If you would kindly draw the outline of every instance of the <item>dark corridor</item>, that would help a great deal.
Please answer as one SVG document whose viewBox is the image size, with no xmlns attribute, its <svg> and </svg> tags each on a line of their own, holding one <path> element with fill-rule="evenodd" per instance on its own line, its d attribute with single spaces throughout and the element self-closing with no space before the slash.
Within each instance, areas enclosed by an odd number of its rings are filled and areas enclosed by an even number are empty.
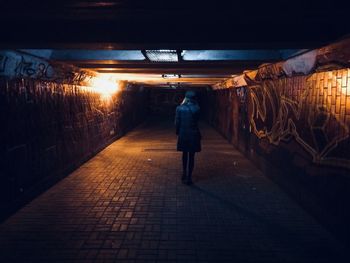
<svg viewBox="0 0 350 263">
<path fill-rule="evenodd" d="M 347 9 L 334 2 L 295 1 L 287 6 L 279 1 L 237 2 L 220 0 L 213 3 L 188 1 L 94 0 L 29 1 L 13 0 L 0 2 L 0 20 L 2 27 L 0 45 L 0 262 L 293 262 L 347 262 L 350 245 L 349 209 L 350 191 L 350 45 Z M 181 184 L 181 153 L 176 152 L 175 111 L 189 89 L 195 91 L 199 102 L 203 149 L 197 154 L 192 186 Z"/>
</svg>

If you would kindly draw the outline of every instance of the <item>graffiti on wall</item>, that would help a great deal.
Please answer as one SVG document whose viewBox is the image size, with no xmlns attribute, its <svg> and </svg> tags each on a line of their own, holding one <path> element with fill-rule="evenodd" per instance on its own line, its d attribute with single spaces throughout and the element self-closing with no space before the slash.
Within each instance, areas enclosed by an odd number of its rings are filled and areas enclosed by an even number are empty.
<svg viewBox="0 0 350 263">
<path fill-rule="evenodd" d="M 117 137 L 121 136 L 145 118 L 145 94 L 136 89 L 122 90 L 111 97 L 111 103 L 105 103 L 100 99 L 100 95 L 94 92 L 86 92 L 84 88 L 77 85 L 64 84 L 28 78 L 9 78 L 0 77 L 0 121 L 3 125 L 0 131 L 0 172 L 2 179 L 0 190 L 4 197 L 0 201 L 0 207 L 8 206 L 12 200 L 22 195 L 22 191 L 32 189 L 38 182 L 57 172 L 64 171 L 71 166 L 80 162 Z"/>
<path fill-rule="evenodd" d="M 0 76 L 8 77 L 13 78 L 30 78 L 47 81 L 52 81 L 57 83 L 74 84 L 82 84 L 89 81 L 92 77 L 92 73 L 65 65 L 56 63 L 52 63 L 45 60 L 28 55 L 19 53 L 14 51 L 0 51 Z"/>
<path fill-rule="evenodd" d="M 36 62 L 22 56 L 21 56 L 19 60 L 16 63 L 16 67 L 15 65 L 14 72 L 16 77 L 34 77 L 34 76 L 39 79 L 49 79 L 53 77 L 53 75 L 54 71 L 52 66 L 48 63 L 41 62 L 37 63 Z"/>
<path fill-rule="evenodd" d="M 238 87 L 240 88 L 236 88 L 237 98 L 238 96 L 239 101 L 241 104 L 245 104 L 247 97 L 247 89 L 244 87 Z"/>
<path fill-rule="evenodd" d="M 296 141 L 299 146 L 311 156 L 312 161 L 316 163 L 340 166 L 350 168 L 350 154 L 345 149 L 350 146 L 349 138 L 350 122 L 350 69 L 346 69 L 327 72 L 316 73 L 308 77 L 303 76 L 288 78 L 283 78 L 276 80 L 267 80 L 255 83 L 249 87 L 252 108 L 250 116 L 250 122 L 252 131 L 258 138 L 268 140 L 269 143 L 276 146 L 283 142 L 289 143 L 292 140 Z"/>
</svg>

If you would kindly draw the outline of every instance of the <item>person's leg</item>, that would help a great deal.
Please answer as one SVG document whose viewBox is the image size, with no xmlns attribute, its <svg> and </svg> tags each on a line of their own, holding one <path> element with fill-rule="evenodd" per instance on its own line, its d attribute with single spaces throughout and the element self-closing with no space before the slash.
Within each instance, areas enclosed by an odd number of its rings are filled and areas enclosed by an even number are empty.
<svg viewBox="0 0 350 263">
<path fill-rule="evenodd" d="M 195 152 L 190 152 L 189 155 L 189 166 L 188 181 L 187 179 L 188 184 L 191 184 L 192 182 L 192 174 L 194 167 L 194 160 Z"/>
<path fill-rule="evenodd" d="M 182 158 L 183 170 L 182 180 L 185 180 L 186 179 L 187 171 L 188 155 L 190 154 L 187 152 L 183 152 Z"/>
</svg>

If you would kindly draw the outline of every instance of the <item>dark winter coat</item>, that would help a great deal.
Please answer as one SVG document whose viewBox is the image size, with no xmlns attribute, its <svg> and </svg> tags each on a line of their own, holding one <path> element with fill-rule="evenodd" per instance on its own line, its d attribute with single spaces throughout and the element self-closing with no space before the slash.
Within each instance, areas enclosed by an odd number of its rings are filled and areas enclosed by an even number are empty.
<svg viewBox="0 0 350 263">
<path fill-rule="evenodd" d="M 176 115 L 175 119 L 176 133 L 178 136 L 177 149 L 178 151 L 193 152 L 201 152 L 201 135 L 198 127 L 198 123 L 200 108 L 197 104 L 190 102 L 183 104 L 179 105 L 176 109 Z"/>
</svg>

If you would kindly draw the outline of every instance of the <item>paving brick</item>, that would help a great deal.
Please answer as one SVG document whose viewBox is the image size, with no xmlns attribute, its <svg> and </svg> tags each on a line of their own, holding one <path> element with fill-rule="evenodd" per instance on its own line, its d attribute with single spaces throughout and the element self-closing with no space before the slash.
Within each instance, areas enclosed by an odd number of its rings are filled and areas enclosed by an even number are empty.
<svg viewBox="0 0 350 263">
<path fill-rule="evenodd" d="M 0 262 L 269 262 L 336 262 L 347 256 L 342 247 L 331 235 L 277 186 L 264 176 L 246 159 L 209 126 L 202 124 L 203 144 L 203 151 L 196 155 L 196 164 L 193 176 L 194 186 L 186 186 L 181 183 L 181 154 L 175 151 L 176 139 L 170 123 L 143 125 L 112 144 L 74 172 L 19 211 L 0 226 Z"/>
</svg>

